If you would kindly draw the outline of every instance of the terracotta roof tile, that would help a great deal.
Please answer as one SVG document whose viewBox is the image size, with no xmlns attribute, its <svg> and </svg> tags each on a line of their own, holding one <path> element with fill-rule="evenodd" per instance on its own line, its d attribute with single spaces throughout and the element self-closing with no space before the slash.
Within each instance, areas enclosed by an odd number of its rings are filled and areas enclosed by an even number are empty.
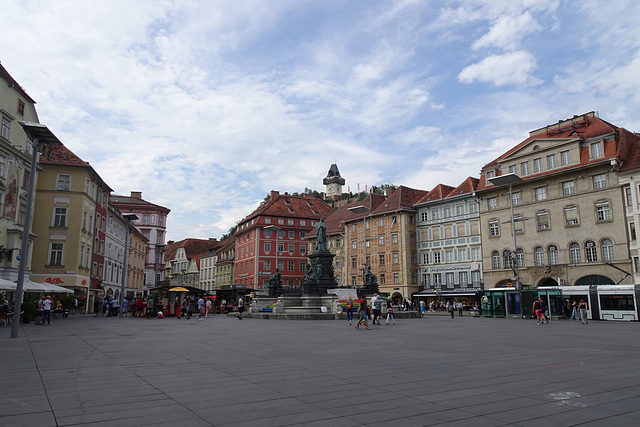
<svg viewBox="0 0 640 427">
<path fill-rule="evenodd" d="M 581 150 L 580 164 L 585 165 L 591 162 L 601 162 L 609 159 L 616 158 L 622 161 L 621 171 L 640 165 L 640 160 L 635 157 L 640 156 L 637 152 L 640 141 L 638 135 L 617 127 L 598 117 L 592 112 L 559 122 L 557 125 L 552 125 L 530 132 L 529 137 L 486 165 L 481 170 L 485 170 L 500 164 L 503 159 L 535 140 L 545 140 L 578 138 L 582 140 L 612 133 L 619 135 L 619 140 L 607 142 L 604 147 L 604 157 L 593 160 L 588 159 L 588 149 Z M 486 188 L 486 174 L 481 174 L 477 189 L 482 190 Z M 547 173 L 527 175 L 524 180 Z M 563 169 L 572 169 L 576 165 L 571 165 Z M 557 168 L 558 172 L 564 168 Z"/>
<path fill-rule="evenodd" d="M 373 214 L 376 215 L 406 209 L 412 209 L 416 203 L 428 193 L 426 190 L 421 190 L 415 189 L 401 185 L 382 203 L 374 210 Z"/>
<path fill-rule="evenodd" d="M 435 187 L 415 203 L 417 204 L 421 204 L 438 200 L 445 198 L 448 194 L 456 188 L 443 184 L 439 184 Z"/>
<path fill-rule="evenodd" d="M 446 198 L 454 197 L 465 194 L 470 194 L 474 192 L 477 188 L 479 182 L 479 178 L 469 177 L 464 181 L 456 188 L 449 192 Z"/>
<path fill-rule="evenodd" d="M 41 157 L 40 163 L 47 164 L 67 165 L 76 166 L 81 166 L 90 167 L 89 163 L 84 161 L 64 145 L 55 145 L 51 144 L 49 147 L 50 154 L 49 158 L 45 157 Z"/>
<path fill-rule="evenodd" d="M 240 222 L 245 222 L 258 216 L 266 216 L 288 218 L 313 219 L 328 218 L 333 212 L 333 208 L 321 199 L 306 195 L 300 196 L 296 196 L 274 192 L 271 196 L 275 196 L 262 206 L 255 210 Z"/>
<path fill-rule="evenodd" d="M 361 219 L 365 216 L 369 216 L 386 200 L 385 196 L 375 193 L 369 193 L 363 201 L 359 202 L 355 201 L 341 206 L 330 216 L 325 221 L 328 235 L 334 235 L 343 232 L 344 228 L 344 222 Z M 369 209 L 364 213 L 356 213 L 351 211 L 350 209 L 359 206 L 364 206 Z"/>
</svg>

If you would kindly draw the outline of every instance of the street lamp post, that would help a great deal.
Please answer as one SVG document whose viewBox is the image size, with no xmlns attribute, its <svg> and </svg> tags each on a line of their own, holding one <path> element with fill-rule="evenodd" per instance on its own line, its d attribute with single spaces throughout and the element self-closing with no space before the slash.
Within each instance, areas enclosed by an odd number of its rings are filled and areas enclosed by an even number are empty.
<svg viewBox="0 0 640 427">
<path fill-rule="evenodd" d="M 520 290 L 520 283 L 518 267 L 517 250 L 518 250 L 515 226 L 514 208 L 513 204 L 512 185 L 515 183 L 520 183 L 524 180 L 514 173 L 510 173 L 487 179 L 490 183 L 497 187 L 508 184 L 510 205 L 510 220 L 514 246 L 513 259 L 514 283 L 516 290 Z"/>
<path fill-rule="evenodd" d="M 12 321 L 11 334 L 11 338 L 17 338 L 19 330 L 21 308 L 24 291 L 24 278 L 27 260 L 29 257 L 27 251 L 31 225 L 32 220 L 31 216 L 34 196 L 37 168 L 38 152 L 46 152 L 46 144 L 59 145 L 63 145 L 58 139 L 45 125 L 31 122 L 17 122 L 21 125 L 32 144 L 31 149 L 31 159 L 26 208 L 22 235 L 21 250 L 16 289 L 14 296 L 14 311 Z"/>
<path fill-rule="evenodd" d="M 364 252 L 363 275 L 363 285 L 365 280 L 366 270 L 368 266 L 367 257 L 367 251 L 366 244 L 367 246 L 366 227 L 366 212 L 373 210 L 363 205 L 359 205 L 361 206 L 356 206 L 348 208 L 348 210 L 354 213 L 363 213 L 363 234 Z"/>
</svg>

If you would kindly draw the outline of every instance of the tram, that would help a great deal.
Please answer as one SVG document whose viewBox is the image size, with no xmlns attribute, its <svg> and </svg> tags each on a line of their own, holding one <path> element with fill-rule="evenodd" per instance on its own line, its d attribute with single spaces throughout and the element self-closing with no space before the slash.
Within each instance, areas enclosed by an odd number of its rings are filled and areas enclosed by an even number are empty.
<svg viewBox="0 0 640 427">
<path fill-rule="evenodd" d="M 640 314 L 638 304 L 640 297 L 640 285 L 598 285 L 597 290 L 600 319 L 605 320 L 630 321 L 636 321 L 640 320 Z"/>
<path fill-rule="evenodd" d="M 588 309 L 588 319 L 603 320 L 626 321 L 636 321 L 640 320 L 640 310 L 638 303 L 640 300 L 640 285 L 578 285 L 574 286 L 562 286 L 542 287 L 536 288 L 539 293 L 555 294 L 559 293 L 562 300 L 562 307 L 570 308 L 573 301 L 579 302 L 581 298 L 586 301 Z M 565 310 L 564 315 L 570 317 L 570 311 Z"/>
</svg>

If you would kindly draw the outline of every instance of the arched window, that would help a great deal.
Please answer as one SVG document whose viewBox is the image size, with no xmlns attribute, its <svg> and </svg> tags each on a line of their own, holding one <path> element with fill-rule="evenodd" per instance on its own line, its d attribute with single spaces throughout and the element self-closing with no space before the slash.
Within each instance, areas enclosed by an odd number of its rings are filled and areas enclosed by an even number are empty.
<svg viewBox="0 0 640 427">
<path fill-rule="evenodd" d="M 585 254 L 586 262 L 598 262 L 597 249 L 595 242 L 591 241 L 587 241 L 585 244 Z"/>
<path fill-rule="evenodd" d="M 494 251 L 492 254 L 491 258 L 492 260 L 492 269 L 499 269 L 500 267 L 500 255 L 498 251 Z"/>
<path fill-rule="evenodd" d="M 505 269 L 512 268 L 513 268 L 513 261 L 512 256 L 511 258 L 512 252 L 509 250 L 505 250 L 503 253 L 503 257 L 504 267 Z"/>
<path fill-rule="evenodd" d="M 553 265 L 558 264 L 558 250 L 557 246 L 551 244 L 548 248 L 548 261 L 549 265 Z"/>
<path fill-rule="evenodd" d="M 525 265 L 524 252 L 520 247 L 516 252 L 516 259 L 517 265 L 519 268 L 523 268 Z"/>
<path fill-rule="evenodd" d="M 603 261 L 612 261 L 614 258 L 613 249 L 613 245 L 611 240 L 607 238 L 608 239 L 603 239 L 601 243 L 602 257 Z"/>
<path fill-rule="evenodd" d="M 534 262 L 536 266 L 543 266 L 544 264 L 544 251 L 542 247 L 538 246 L 534 248 Z"/>
<path fill-rule="evenodd" d="M 579 244 L 573 241 L 570 245 L 570 263 L 576 264 L 577 263 L 581 263 L 581 249 Z"/>
</svg>

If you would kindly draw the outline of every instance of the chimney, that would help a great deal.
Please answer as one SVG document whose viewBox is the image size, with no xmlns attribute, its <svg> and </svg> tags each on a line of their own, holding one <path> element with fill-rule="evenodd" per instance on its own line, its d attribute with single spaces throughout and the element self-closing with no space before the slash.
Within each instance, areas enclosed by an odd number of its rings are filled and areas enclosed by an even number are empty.
<svg viewBox="0 0 640 427">
<path fill-rule="evenodd" d="M 271 200 L 272 201 L 274 201 L 279 195 L 279 191 L 271 190 L 271 196 L 270 194 Z"/>
<path fill-rule="evenodd" d="M 142 199 L 142 192 L 140 191 L 131 191 L 131 198 L 140 199 Z"/>
<path fill-rule="evenodd" d="M 394 187 L 389 186 L 386 190 L 386 197 L 388 197 L 392 195 L 396 188 Z"/>
</svg>

